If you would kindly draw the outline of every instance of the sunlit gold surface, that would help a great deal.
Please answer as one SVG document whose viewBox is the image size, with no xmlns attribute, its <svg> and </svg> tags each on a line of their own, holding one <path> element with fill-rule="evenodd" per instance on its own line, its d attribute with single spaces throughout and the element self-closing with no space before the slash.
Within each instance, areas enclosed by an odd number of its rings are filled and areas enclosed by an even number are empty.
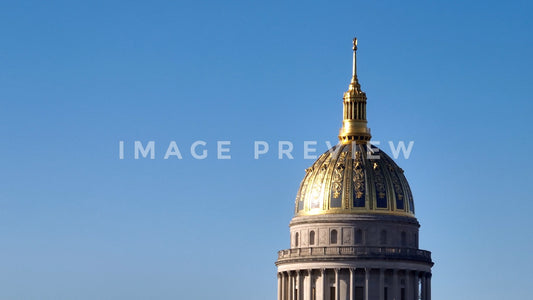
<svg viewBox="0 0 533 300">
<path fill-rule="evenodd" d="M 392 159 L 382 152 L 368 153 L 365 145 L 354 144 L 341 144 L 334 147 L 329 151 L 321 155 L 313 165 L 306 170 L 306 175 L 301 184 L 296 199 L 295 216 L 341 213 L 376 214 L 384 214 L 414 217 L 414 204 L 410 189 L 402 170 Z M 378 198 L 386 202 L 386 208 L 382 208 L 377 205 Z M 364 207 L 355 207 L 354 198 L 364 203 Z M 404 205 L 403 209 L 397 206 L 397 199 L 403 200 Z M 379 159 L 370 156 L 379 156 Z"/>
</svg>

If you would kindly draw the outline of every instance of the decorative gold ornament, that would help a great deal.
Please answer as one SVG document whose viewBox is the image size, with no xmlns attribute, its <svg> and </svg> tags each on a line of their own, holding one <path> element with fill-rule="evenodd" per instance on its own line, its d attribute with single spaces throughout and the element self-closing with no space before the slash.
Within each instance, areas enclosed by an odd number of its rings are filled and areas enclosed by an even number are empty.
<svg viewBox="0 0 533 300">
<path fill-rule="evenodd" d="M 355 159 L 353 162 L 354 165 L 353 170 L 353 186 L 356 198 L 359 199 L 363 197 L 365 189 L 364 175 L 364 171 L 362 167 L 361 152 L 356 150 Z"/>
<path fill-rule="evenodd" d="M 345 167 L 344 165 L 344 161 L 346 156 L 346 152 L 341 152 L 340 157 L 338 160 L 334 170 L 332 182 L 333 188 L 332 186 L 333 196 L 335 198 L 339 198 L 341 190 L 342 190 L 342 180 Z"/>
</svg>

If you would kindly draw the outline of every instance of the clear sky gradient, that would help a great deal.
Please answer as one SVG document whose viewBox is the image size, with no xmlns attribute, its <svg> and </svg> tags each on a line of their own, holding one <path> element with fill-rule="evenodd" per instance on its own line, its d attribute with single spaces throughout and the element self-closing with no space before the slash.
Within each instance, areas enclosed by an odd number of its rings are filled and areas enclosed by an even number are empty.
<svg viewBox="0 0 533 300">
<path fill-rule="evenodd" d="M 434 300 L 473 300 L 529 299 L 533 291 L 532 168 L 533 4 L 528 0 L 492 1 L 427 0 L 423 1 L 4 1 L 0 2 L 0 292 L 0 299 L 83 299 L 210 299 L 256 300 L 276 299 L 276 251 L 289 247 L 288 223 L 292 217 L 294 198 L 305 169 L 314 161 L 303 159 L 303 140 L 318 140 L 318 152 L 326 151 L 325 140 L 335 143 L 342 116 L 342 93 L 347 89 L 351 71 L 351 38 L 359 37 L 358 65 L 360 82 L 368 97 L 368 118 L 374 141 L 416 141 L 410 159 L 397 159 L 410 183 L 421 228 L 421 248 L 432 251 L 435 263 L 432 287 Z M 156 159 L 133 159 L 133 142 L 155 141 Z M 294 141 L 294 159 L 277 160 L 276 143 L 280 140 Z M 207 141 L 208 158 L 194 160 L 188 149 L 195 140 Z M 216 141 L 230 139 L 232 160 L 216 160 Z M 257 161 L 253 159 L 253 140 L 268 140 L 272 150 Z M 169 141 L 176 141 L 184 159 L 163 159 Z M 125 160 L 118 159 L 118 141 L 125 142 Z"/>
</svg>

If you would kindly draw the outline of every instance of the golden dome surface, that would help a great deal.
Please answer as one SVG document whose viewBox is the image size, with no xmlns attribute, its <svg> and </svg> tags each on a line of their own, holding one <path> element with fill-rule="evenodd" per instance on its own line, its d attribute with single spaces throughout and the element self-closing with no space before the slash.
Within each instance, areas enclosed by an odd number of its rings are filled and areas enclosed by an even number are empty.
<svg viewBox="0 0 533 300">
<path fill-rule="evenodd" d="M 369 152 L 366 145 L 353 143 L 351 144 L 338 144 L 320 156 L 314 164 L 306 170 L 306 174 L 300 186 L 296 199 L 295 216 L 338 213 L 359 214 L 390 214 L 414 217 L 414 204 L 410 188 L 401 168 L 387 155 L 373 147 L 373 152 Z"/>
<path fill-rule="evenodd" d="M 370 130 L 367 126 L 366 113 L 367 98 L 360 85 L 357 77 L 356 64 L 357 38 L 353 39 L 353 67 L 352 78 L 348 89 L 343 98 L 343 125 L 339 133 L 340 144 L 332 148 L 320 156 L 314 164 L 306 170 L 307 173 L 300 186 L 296 200 L 296 216 L 334 213 L 379 214 L 390 214 L 414 217 L 414 204 L 410 189 L 402 169 L 388 156 L 375 147 L 371 153 L 369 143 L 371 137 Z"/>
</svg>

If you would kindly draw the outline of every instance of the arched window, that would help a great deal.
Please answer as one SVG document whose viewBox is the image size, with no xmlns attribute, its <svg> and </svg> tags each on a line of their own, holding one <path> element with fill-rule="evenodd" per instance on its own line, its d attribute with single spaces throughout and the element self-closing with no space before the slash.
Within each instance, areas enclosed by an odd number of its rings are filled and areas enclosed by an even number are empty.
<svg viewBox="0 0 533 300">
<path fill-rule="evenodd" d="M 314 245 L 315 243 L 315 231 L 311 231 L 309 237 L 309 243 L 310 245 Z"/>
<path fill-rule="evenodd" d="M 386 230 L 382 230 L 380 234 L 380 244 L 382 245 L 386 245 L 387 243 L 387 232 Z"/>
<path fill-rule="evenodd" d="M 401 232 L 401 246 L 406 246 L 407 244 L 407 237 L 406 232 Z"/>
<path fill-rule="evenodd" d="M 295 236 L 295 247 L 298 247 L 299 245 L 299 233 L 296 233 Z"/>
<path fill-rule="evenodd" d="M 338 236 L 337 230 L 332 230 L 330 233 L 330 243 L 333 244 L 337 244 L 337 234 Z"/>
<path fill-rule="evenodd" d="M 363 239 L 363 234 L 361 229 L 357 229 L 359 230 L 356 230 L 355 235 L 355 244 L 361 244 Z"/>
</svg>

